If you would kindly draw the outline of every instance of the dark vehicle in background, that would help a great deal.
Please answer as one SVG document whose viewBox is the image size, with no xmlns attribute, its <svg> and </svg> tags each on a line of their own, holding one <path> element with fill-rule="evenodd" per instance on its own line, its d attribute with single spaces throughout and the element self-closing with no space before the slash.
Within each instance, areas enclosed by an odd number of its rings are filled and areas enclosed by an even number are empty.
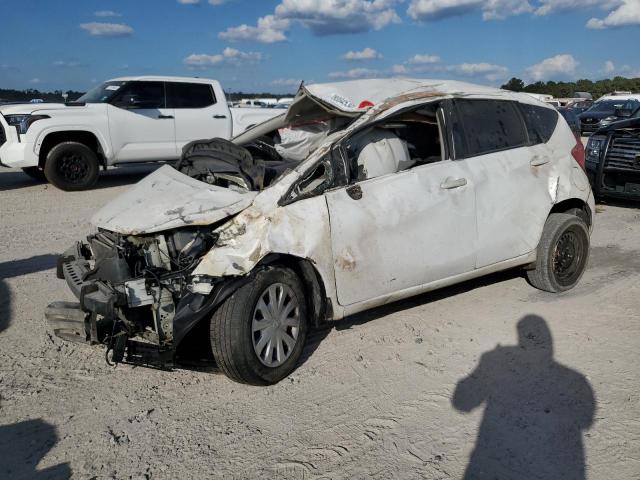
<svg viewBox="0 0 640 480">
<path fill-rule="evenodd" d="M 558 107 L 557 110 L 567 122 L 572 131 L 577 137 L 581 137 L 581 131 L 580 122 L 577 114 L 573 108 L 569 107 Z"/>
<path fill-rule="evenodd" d="M 607 125 L 596 131 L 589 139 L 586 149 L 586 169 L 595 197 L 614 197 L 640 200 L 640 111 L 634 117 Z"/>
<path fill-rule="evenodd" d="M 567 104 L 565 108 L 569 108 L 577 115 L 578 115 L 586 111 L 593 106 L 594 101 L 590 100 L 582 100 L 573 102 Z"/>
<path fill-rule="evenodd" d="M 633 116 L 640 107 L 640 99 L 624 97 L 619 98 L 611 97 L 606 97 L 595 102 L 590 109 L 579 115 L 582 136 L 589 136 L 602 127 L 622 119 Z"/>
</svg>

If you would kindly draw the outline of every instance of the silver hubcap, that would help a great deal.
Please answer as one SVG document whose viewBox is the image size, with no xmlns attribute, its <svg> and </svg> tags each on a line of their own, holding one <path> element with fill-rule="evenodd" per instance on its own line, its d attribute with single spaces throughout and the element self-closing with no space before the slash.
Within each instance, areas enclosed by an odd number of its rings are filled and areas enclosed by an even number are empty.
<svg viewBox="0 0 640 480">
<path fill-rule="evenodd" d="M 282 365 L 290 356 L 297 342 L 300 325 L 300 314 L 298 301 L 290 287 L 281 283 L 271 284 L 261 295 L 254 310 L 252 324 L 252 338 L 255 353 L 263 364 L 269 367 L 276 367 Z"/>
</svg>

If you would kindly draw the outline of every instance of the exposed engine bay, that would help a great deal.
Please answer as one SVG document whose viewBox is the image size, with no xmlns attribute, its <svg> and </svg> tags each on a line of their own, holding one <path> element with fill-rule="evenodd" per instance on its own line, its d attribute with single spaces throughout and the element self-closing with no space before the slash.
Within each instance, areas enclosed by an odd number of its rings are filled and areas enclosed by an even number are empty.
<svg viewBox="0 0 640 480">
<path fill-rule="evenodd" d="M 174 322 L 181 301 L 192 300 L 201 293 L 208 294 L 214 289 L 214 281 L 189 278 L 199 259 L 215 244 L 217 237 L 212 226 L 179 229 L 171 232 L 147 236 L 122 235 L 104 230 L 88 237 L 86 242 L 78 242 L 59 259 L 58 276 L 66 279 L 73 293 L 78 297 L 80 304 L 57 302 L 47 309 L 47 318 L 53 323 L 55 333 L 68 340 L 104 344 L 108 347 L 108 361 L 116 363 L 124 360 L 125 347 L 129 346 L 129 354 L 133 355 L 147 347 L 155 346 L 155 353 L 170 349 L 181 333 Z M 144 343 L 133 344 L 127 340 L 132 337 L 139 337 Z M 72 317 L 78 319 L 76 325 L 69 322 Z M 69 315 L 70 310 L 76 311 L 76 316 Z"/>
</svg>

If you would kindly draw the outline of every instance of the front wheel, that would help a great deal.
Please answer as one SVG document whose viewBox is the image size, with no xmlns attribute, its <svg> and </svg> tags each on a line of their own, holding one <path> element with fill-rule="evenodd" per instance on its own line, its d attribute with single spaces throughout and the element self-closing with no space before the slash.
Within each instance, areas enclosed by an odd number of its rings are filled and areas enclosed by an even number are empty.
<svg viewBox="0 0 640 480">
<path fill-rule="evenodd" d="M 221 304 L 211 319 L 211 344 L 215 360 L 222 371 L 233 380 L 244 383 L 256 385 L 267 385 L 277 383 L 293 371 L 302 353 L 307 333 L 307 309 L 303 290 L 298 276 L 290 269 L 274 267 L 259 271 L 254 276 L 251 282 L 240 288 Z"/>
<path fill-rule="evenodd" d="M 528 280 L 535 288 L 554 293 L 569 290 L 577 284 L 586 269 L 589 254 L 590 242 L 588 227 L 581 217 L 565 213 L 556 213 L 550 215 L 545 224 L 542 236 L 537 251 L 537 260 L 533 269 L 527 271 Z"/>
<path fill-rule="evenodd" d="M 62 142 L 51 149 L 47 156 L 44 169 L 44 173 L 48 181 L 58 188 L 65 191 L 71 191 L 84 190 L 92 187 L 97 181 L 99 173 L 99 161 L 96 153 L 87 146 L 77 142 Z"/>
</svg>

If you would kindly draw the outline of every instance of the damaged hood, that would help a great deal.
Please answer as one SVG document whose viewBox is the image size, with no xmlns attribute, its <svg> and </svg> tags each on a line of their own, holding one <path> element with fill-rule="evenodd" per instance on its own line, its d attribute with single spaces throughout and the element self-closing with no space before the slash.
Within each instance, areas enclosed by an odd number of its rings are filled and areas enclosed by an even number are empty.
<svg viewBox="0 0 640 480">
<path fill-rule="evenodd" d="M 113 200 L 96 213 L 91 222 L 97 227 L 127 235 L 147 234 L 191 225 L 209 225 L 242 211 L 253 202 L 257 192 L 239 192 L 201 182 L 181 173 L 166 164 L 146 177 L 124 193 Z"/>
</svg>

